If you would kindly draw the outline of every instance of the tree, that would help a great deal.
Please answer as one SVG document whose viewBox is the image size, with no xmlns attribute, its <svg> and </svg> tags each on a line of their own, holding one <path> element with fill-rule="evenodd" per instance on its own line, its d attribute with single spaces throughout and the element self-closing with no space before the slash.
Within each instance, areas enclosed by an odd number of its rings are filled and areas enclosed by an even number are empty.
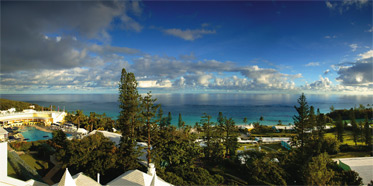
<svg viewBox="0 0 373 186">
<path fill-rule="evenodd" d="M 138 84 L 133 73 L 127 73 L 123 67 L 121 74 L 121 78 L 119 84 L 119 100 L 120 114 L 118 120 L 118 126 L 121 131 L 123 136 L 127 136 L 135 140 L 136 137 L 135 130 L 138 124 L 138 115 L 140 111 L 139 105 L 140 107 L 139 99 L 140 97 L 137 90 L 137 86 Z"/>
<path fill-rule="evenodd" d="M 218 131 L 217 127 L 213 126 L 216 124 L 213 122 L 211 122 L 211 116 L 204 113 L 204 114 L 201 118 L 202 129 L 203 135 L 204 133 L 203 139 L 206 145 L 206 147 L 204 147 L 205 157 L 208 161 L 216 161 L 223 157 L 223 149 L 220 141 L 221 137 L 220 138 L 221 131 Z M 213 159 L 210 158 L 214 157 L 213 158 Z"/>
<path fill-rule="evenodd" d="M 244 117 L 243 121 L 246 126 L 247 123 L 247 117 Z"/>
<path fill-rule="evenodd" d="M 335 111 L 335 109 L 333 105 L 330 106 L 330 111 L 333 112 Z"/>
<path fill-rule="evenodd" d="M 182 128 L 183 126 L 183 122 L 182 118 L 181 113 L 179 113 L 178 124 L 178 128 Z"/>
<path fill-rule="evenodd" d="M 299 105 L 299 107 L 294 106 L 298 114 L 299 115 L 294 115 L 293 117 L 295 128 L 297 135 L 299 141 L 300 139 L 300 148 L 303 155 L 304 149 L 304 144 L 306 140 L 306 134 L 305 132 L 308 128 L 309 130 L 309 121 L 308 123 L 309 115 L 309 107 L 307 103 L 305 95 L 302 92 L 302 94 L 298 99 L 297 101 Z M 298 144 L 297 140 L 296 139 L 295 143 Z"/>
<path fill-rule="evenodd" d="M 355 146 L 357 146 L 357 144 L 359 133 L 359 129 L 355 118 L 355 114 L 352 108 L 350 111 L 350 117 L 353 133 L 353 141 L 355 142 Z"/>
<path fill-rule="evenodd" d="M 261 121 L 264 121 L 264 117 L 262 116 L 261 115 L 259 120 Z"/>
<path fill-rule="evenodd" d="M 148 168 L 151 161 L 151 150 L 150 152 L 151 144 L 151 128 L 158 122 L 155 118 L 159 105 L 155 105 L 154 103 L 155 103 L 157 99 L 152 99 L 152 95 L 150 93 L 152 92 L 148 92 L 146 96 L 142 99 L 142 109 L 141 116 L 145 121 L 145 122 L 147 129 L 147 152 Z"/>
<path fill-rule="evenodd" d="M 334 171 L 328 168 L 327 165 L 330 160 L 326 152 L 321 154 L 315 157 L 312 157 L 312 161 L 308 163 L 307 171 L 306 172 L 306 176 L 307 184 L 310 185 L 316 185 L 320 186 L 327 185 L 332 179 L 334 175 Z"/>
<path fill-rule="evenodd" d="M 90 125 L 90 131 L 93 131 L 94 125 L 97 125 L 97 121 L 96 114 L 94 112 L 90 112 L 89 120 L 88 121 Z"/>
<path fill-rule="evenodd" d="M 92 135 L 86 137 L 81 140 L 75 140 L 71 142 L 67 149 L 68 159 L 67 166 L 72 167 L 76 170 L 81 171 L 92 178 L 96 177 L 97 173 L 104 175 L 110 168 L 114 168 L 118 165 L 116 163 L 118 159 L 117 156 L 117 149 L 115 145 L 111 140 L 107 138 L 101 133 L 97 132 L 96 134 Z"/>
<path fill-rule="evenodd" d="M 172 121 L 172 117 L 171 112 L 168 113 L 167 122 L 167 126 L 170 126 Z"/>
<path fill-rule="evenodd" d="M 372 131 L 369 127 L 369 123 L 367 117 L 365 119 L 364 132 L 365 140 L 365 144 L 370 147 L 372 146 Z"/>
<path fill-rule="evenodd" d="M 224 122 L 222 125 L 220 125 L 223 133 L 225 133 L 225 137 L 224 135 L 223 140 L 225 147 L 225 157 L 233 155 L 235 155 L 235 153 L 239 146 L 237 140 L 238 132 L 237 134 L 238 129 L 236 128 L 234 120 L 232 118 L 226 119 L 225 117 Z"/>
<path fill-rule="evenodd" d="M 339 114 L 338 113 L 336 124 L 337 135 L 337 139 L 341 142 L 343 142 L 343 136 L 344 128 L 341 115 Z"/>
<path fill-rule="evenodd" d="M 78 125 L 78 128 L 80 128 L 80 123 L 83 119 L 84 120 L 85 117 L 83 111 L 81 110 L 77 110 L 74 118 L 74 123 L 75 121 Z"/>
</svg>

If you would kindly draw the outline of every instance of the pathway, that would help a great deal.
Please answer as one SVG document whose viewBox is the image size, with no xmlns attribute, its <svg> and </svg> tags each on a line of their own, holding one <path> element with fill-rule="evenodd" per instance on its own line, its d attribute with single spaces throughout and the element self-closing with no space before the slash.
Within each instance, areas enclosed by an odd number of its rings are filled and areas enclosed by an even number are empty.
<svg viewBox="0 0 373 186">
<path fill-rule="evenodd" d="M 54 156 L 51 156 L 50 160 L 55 166 L 43 177 L 43 181 L 46 183 L 50 185 L 53 185 L 54 183 L 51 178 L 59 171 L 62 167 L 56 160 Z"/>
</svg>

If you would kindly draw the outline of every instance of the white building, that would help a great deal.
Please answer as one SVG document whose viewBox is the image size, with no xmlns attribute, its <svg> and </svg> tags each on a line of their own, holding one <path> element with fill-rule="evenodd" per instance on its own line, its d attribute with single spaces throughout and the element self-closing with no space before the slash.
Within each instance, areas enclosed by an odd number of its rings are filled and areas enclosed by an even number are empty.
<svg viewBox="0 0 373 186">
<path fill-rule="evenodd" d="M 30 122 L 44 122 L 44 124 L 49 125 L 52 123 L 58 122 L 62 122 L 67 113 L 66 112 L 48 111 L 36 111 L 32 109 L 26 109 L 22 112 L 11 112 L 1 113 L 0 116 L 0 125 L 8 126 L 27 124 Z"/>
<path fill-rule="evenodd" d="M 359 157 L 355 158 L 348 158 L 334 159 L 338 161 L 338 163 L 342 163 L 348 166 L 349 169 L 357 172 L 362 179 L 363 183 L 363 185 L 368 185 L 373 178 L 373 157 Z"/>
<path fill-rule="evenodd" d="M 0 141 L 4 141 L 8 139 L 8 131 L 7 131 L 2 127 L 0 127 Z"/>
</svg>

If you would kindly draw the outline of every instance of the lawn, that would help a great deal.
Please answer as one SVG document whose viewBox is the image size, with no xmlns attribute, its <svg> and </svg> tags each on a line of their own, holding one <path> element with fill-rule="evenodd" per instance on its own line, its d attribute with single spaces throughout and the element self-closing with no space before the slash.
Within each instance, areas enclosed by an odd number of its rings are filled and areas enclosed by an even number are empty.
<svg viewBox="0 0 373 186">
<path fill-rule="evenodd" d="M 352 131 L 346 131 L 345 129 L 343 136 L 343 143 L 342 141 L 341 145 L 345 144 L 353 146 L 355 145 L 355 141 L 354 143 L 353 138 Z M 327 133 L 326 132 L 325 137 L 331 137 L 335 138 L 336 134 L 337 133 Z M 365 145 L 365 143 L 359 141 L 358 140 L 357 145 Z"/>
<path fill-rule="evenodd" d="M 8 160 L 7 165 L 7 170 L 8 168 L 7 172 L 8 170 L 8 176 L 19 179 L 21 179 L 20 176 L 18 176 L 14 169 L 9 162 Z"/>
<path fill-rule="evenodd" d="M 36 154 L 22 154 L 24 155 L 20 155 L 20 158 L 24 160 L 27 164 L 33 168 L 43 177 L 49 170 L 49 169 L 53 167 L 48 161 L 43 160 L 39 158 L 38 158 Z M 52 166 L 49 166 L 50 165 Z"/>
<path fill-rule="evenodd" d="M 339 153 L 334 155 L 330 155 L 330 158 L 345 158 L 360 157 L 370 157 L 370 152 L 339 152 Z"/>
</svg>

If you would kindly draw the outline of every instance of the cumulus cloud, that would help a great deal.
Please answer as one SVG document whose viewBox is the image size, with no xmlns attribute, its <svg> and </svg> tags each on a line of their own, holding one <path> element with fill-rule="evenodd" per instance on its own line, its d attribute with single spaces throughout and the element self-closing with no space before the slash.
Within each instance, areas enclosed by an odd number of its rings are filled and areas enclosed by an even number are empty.
<svg viewBox="0 0 373 186">
<path fill-rule="evenodd" d="M 313 66 L 318 66 L 321 64 L 318 62 L 311 62 L 305 65 L 306 66 L 308 67 Z"/>
<path fill-rule="evenodd" d="M 321 77 L 320 76 L 320 80 L 318 80 L 308 85 L 308 88 L 314 90 L 329 90 L 333 87 L 330 86 L 332 86 L 332 82 L 326 77 L 325 78 Z"/>
<path fill-rule="evenodd" d="M 370 50 L 366 52 L 358 55 L 359 57 L 359 59 L 365 59 L 372 58 L 373 56 L 373 50 Z"/>
<path fill-rule="evenodd" d="M 182 39 L 189 41 L 192 41 L 199 38 L 203 37 L 203 35 L 214 34 L 217 32 L 215 30 L 199 29 L 193 29 L 195 30 L 188 29 L 184 30 L 175 28 L 170 28 L 172 29 L 165 29 L 162 31 L 166 34 L 181 38 Z"/>
<path fill-rule="evenodd" d="M 341 66 L 338 71 L 338 75 L 337 80 L 341 82 L 342 85 L 355 86 L 372 86 L 373 84 L 373 70 L 372 72 L 373 66 L 373 59 L 372 57 L 370 58 L 362 59 L 358 61 L 347 66 Z"/>
</svg>

